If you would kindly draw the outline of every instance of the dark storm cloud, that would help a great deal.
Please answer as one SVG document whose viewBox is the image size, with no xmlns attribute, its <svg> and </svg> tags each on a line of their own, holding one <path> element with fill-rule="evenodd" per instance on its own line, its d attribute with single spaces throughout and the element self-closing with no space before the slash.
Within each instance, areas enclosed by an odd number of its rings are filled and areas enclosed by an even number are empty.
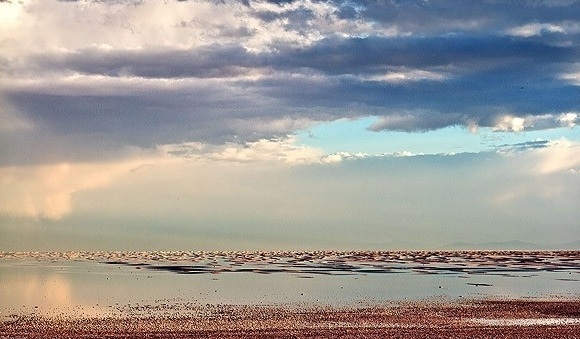
<svg viewBox="0 0 580 339">
<path fill-rule="evenodd" d="M 256 12 L 255 16 L 265 22 L 271 22 L 277 20 L 287 20 L 287 23 L 283 26 L 287 29 L 295 30 L 305 29 L 309 24 L 309 20 L 315 19 L 315 14 L 312 10 L 304 8 L 300 8 L 281 12 L 282 13 L 271 11 L 260 11 Z"/>
<path fill-rule="evenodd" d="M 382 74 L 390 67 L 427 68 L 452 66 L 464 67 L 466 71 L 476 71 L 483 68 L 497 68 L 509 74 L 510 70 L 505 66 L 514 66 L 514 76 L 520 76 L 521 66 L 538 67 L 539 72 L 552 71 L 554 69 L 539 69 L 553 64 L 574 62 L 580 58 L 580 49 L 577 45 L 567 46 L 554 46 L 538 41 L 503 36 L 477 37 L 461 34 L 434 38 L 391 38 L 379 37 L 357 38 L 330 38 L 324 39 L 306 48 L 293 48 L 279 45 L 276 52 L 250 53 L 240 46 L 215 44 L 190 50 L 153 49 L 141 51 L 105 51 L 98 49 L 85 49 L 63 55 L 37 55 L 30 59 L 30 66 L 36 66 L 36 71 L 71 71 L 87 74 L 95 74 L 111 76 L 135 76 L 152 78 L 227 77 L 239 75 L 251 69 L 267 67 L 274 70 L 299 71 L 304 68 L 319 71 L 328 75 L 355 74 Z"/>
<path fill-rule="evenodd" d="M 460 34 L 448 36 L 429 38 L 388 38 L 378 37 L 343 39 L 327 39 L 320 42 L 311 48 L 299 51 L 288 51 L 283 63 L 297 66 L 314 68 L 334 74 L 360 72 L 376 72 L 377 68 L 384 70 L 384 66 L 401 66 L 417 68 L 453 65 L 466 65 L 477 69 L 491 63 L 492 66 L 518 62 L 525 62 L 531 64 L 542 62 L 566 62 L 577 60 L 580 55 L 578 46 L 560 47 L 508 37 L 476 37 Z"/>
<path fill-rule="evenodd" d="M 575 0 L 565 1 L 432 1 L 402 1 L 392 0 L 386 1 L 364 0 L 353 1 L 349 0 L 314 1 L 314 2 L 333 4 L 336 8 L 336 13 L 339 18 L 352 20 L 357 19 L 378 24 L 397 26 L 401 32 L 407 32 L 424 36 L 436 36 L 452 32 L 473 32 L 477 34 L 502 33 L 508 28 L 533 22 L 547 22 L 576 21 L 580 10 L 580 2 Z M 271 19 L 284 17 L 294 9 L 274 15 L 272 12 L 256 11 L 257 16 Z M 291 3 L 296 1 L 275 2 L 278 3 Z M 250 1 L 249 6 L 258 1 Z"/>
<path fill-rule="evenodd" d="M 202 140 L 218 143 L 231 140 L 236 133 L 235 126 L 230 126 L 226 122 L 232 119 L 248 118 L 254 114 L 265 115 L 265 111 L 250 109 L 257 101 L 237 94 L 221 86 L 203 85 L 193 85 L 183 89 L 136 88 L 132 90 L 130 84 L 117 93 L 97 94 L 90 90 L 77 93 L 58 93 L 18 92 L 7 95 L 8 99 L 38 125 L 42 126 L 42 130 L 14 132 L 3 144 L 2 152 L 18 149 L 24 150 L 18 157 L 18 163 L 26 163 L 43 162 L 52 156 L 53 161 L 64 161 L 67 156 L 76 160 L 88 160 L 93 156 L 130 145 L 146 148 L 152 148 L 159 144 L 193 140 Z M 52 142 L 55 149 L 51 154 L 36 151 L 49 147 Z M 32 145 L 36 143 L 40 144 L 38 150 Z M 88 150 L 82 147 L 90 145 Z M 5 158 L 0 163 L 10 160 Z M 53 140 L 57 136 L 58 141 Z"/>
<path fill-rule="evenodd" d="M 385 1 L 362 0 L 360 1 L 337 1 L 345 6 L 352 6 L 358 9 L 359 16 L 369 20 L 393 23 L 399 25 L 403 31 L 419 32 L 431 35 L 453 30 L 487 32 L 501 31 L 505 27 L 515 26 L 531 22 L 559 21 L 568 20 L 577 21 L 577 16 L 580 9 L 580 2 L 576 1 L 475 1 Z"/>
<path fill-rule="evenodd" d="M 240 75 L 249 68 L 259 67 L 259 61 L 254 59 L 240 46 L 223 46 L 218 44 L 185 51 L 181 50 L 153 49 L 145 51 L 107 51 L 94 48 L 81 50 L 63 55 L 38 55 L 30 59 L 32 65 L 37 67 L 36 71 L 77 72 L 84 74 L 113 76 L 112 77 L 134 76 L 149 78 L 185 78 L 230 77 Z"/>
<path fill-rule="evenodd" d="M 153 147 L 158 144 L 197 140 L 216 142 L 239 139 L 248 140 L 286 132 L 276 128 L 251 129 L 240 121 L 272 121 L 285 118 L 317 121 L 369 115 L 382 117 L 370 130 L 423 131 L 472 122 L 482 126 L 493 126 L 501 115 L 528 115 L 557 114 L 580 110 L 580 86 L 561 79 L 563 74 L 577 73 L 580 56 L 580 5 L 576 2 L 558 3 L 544 2 L 416 1 L 350 1 L 308 2 L 274 1 L 276 8 L 260 9 L 251 0 L 244 7 L 245 14 L 265 25 L 279 24 L 281 38 L 265 39 L 269 32 L 258 32 L 259 28 L 215 23 L 216 41 L 187 49 L 152 44 L 130 49 L 93 47 L 89 36 L 85 47 L 53 51 L 29 51 L 17 60 L 7 57 L 0 58 L 0 72 L 8 79 L 32 78 L 45 79 L 34 86 L 16 85 L 4 80 L 2 93 L 24 118 L 41 127 L 41 131 L 13 131 L 0 136 L 12 148 L 1 153 L 20 154 L 31 162 L 41 158 L 30 140 L 49 139 L 56 136 L 75 142 L 58 142 L 60 153 L 91 157 L 96 145 L 113 149 L 123 146 Z M 49 80 L 70 75 L 91 76 L 84 82 L 62 84 Z M 195 21 L 176 17 L 175 29 L 199 29 Z M 251 51 L 243 42 L 250 38 L 264 38 L 263 48 Z M 318 13 L 315 4 L 335 5 L 334 13 Z M 307 43 L 287 43 L 285 34 L 305 38 Z M 400 81 L 388 80 L 389 73 L 402 73 Z M 382 34 L 383 30 L 393 26 L 399 34 Z M 108 83 L 94 82 L 93 76 L 107 78 Z M 419 72 L 417 78 L 405 78 L 406 73 Z M 162 86 L 154 82 L 166 80 L 172 85 Z M 314 31 L 321 39 L 308 40 Z M 37 133 L 27 142 L 21 142 L 31 133 Z M 191 85 L 174 85 L 183 80 Z M 107 89 L 112 84 L 120 90 Z"/>
</svg>

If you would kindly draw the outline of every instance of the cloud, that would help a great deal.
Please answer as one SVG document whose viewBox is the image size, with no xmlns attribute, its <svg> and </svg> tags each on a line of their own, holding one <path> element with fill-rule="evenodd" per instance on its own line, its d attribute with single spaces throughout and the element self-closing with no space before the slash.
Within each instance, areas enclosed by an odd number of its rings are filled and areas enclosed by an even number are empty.
<svg viewBox="0 0 580 339">
<path fill-rule="evenodd" d="M 162 167 L 175 166 L 187 167 L 187 162 L 197 166 L 215 168 L 224 164 L 275 168 L 288 166 L 329 163 L 321 150 L 298 145 L 296 137 L 290 137 L 269 140 L 263 139 L 254 142 L 215 144 L 193 142 L 159 145 L 154 153 L 139 151 L 143 156 L 133 155 L 120 160 L 97 163 L 62 163 L 42 165 L 8 166 L 0 167 L 0 214 L 7 216 L 58 220 L 70 214 L 73 208 L 73 199 L 75 195 L 86 191 L 104 188 L 115 183 L 117 179 L 146 167 Z"/>
<path fill-rule="evenodd" d="M 542 205 L 549 204 L 553 209 L 557 206 L 573 206 L 580 201 L 580 196 L 576 187 L 580 180 L 578 176 L 580 165 L 580 142 L 564 139 L 552 141 L 541 140 L 511 145 L 502 145 L 499 153 L 506 161 L 517 165 L 506 167 L 503 175 L 510 178 L 512 182 L 503 187 L 497 185 L 493 188 L 498 191 L 492 196 L 493 203 L 502 206 L 524 206 L 531 200 Z"/>
<path fill-rule="evenodd" d="M 447 126 L 465 124 L 465 117 L 458 114 L 457 115 L 449 114 L 441 114 L 437 112 L 420 111 L 418 112 L 404 112 L 381 117 L 374 122 L 368 129 L 372 131 L 378 131 L 387 130 L 411 132 L 421 131 L 425 131 L 433 129 L 440 128 Z"/>
<path fill-rule="evenodd" d="M 115 183 L 116 180 L 146 166 L 160 167 L 177 166 L 181 163 L 193 163 L 198 166 L 215 168 L 221 164 L 254 164 L 265 166 L 288 166 L 325 163 L 324 156 L 320 150 L 298 145 L 295 136 L 271 140 L 262 139 L 254 142 L 236 143 L 231 142 L 219 145 L 215 145 L 191 142 L 158 146 L 155 153 L 127 157 L 120 160 L 96 163 L 63 163 L 40 165 L 8 166 L 0 167 L 0 214 L 8 217 L 58 220 L 70 214 L 73 209 L 75 195 L 87 191 L 104 188 Z"/>
<path fill-rule="evenodd" d="M 579 113 L 575 112 L 567 112 L 569 113 L 564 113 L 560 115 L 556 118 L 556 120 L 561 126 L 572 127 L 576 126 L 579 120 Z"/>
<path fill-rule="evenodd" d="M 534 151 L 535 164 L 533 167 L 533 172 L 543 175 L 565 172 L 570 173 L 577 173 L 580 168 L 580 142 L 563 139 L 550 142 L 548 146 Z"/>
<path fill-rule="evenodd" d="M 22 115 L 6 98 L 0 96 L 0 101 L 4 104 L 0 108 L 0 120 L 3 122 L 0 126 L 0 131 L 6 132 L 24 130 L 31 130 L 35 128 L 35 124 L 27 118 Z"/>
<path fill-rule="evenodd" d="M 294 117 L 282 117 L 278 119 L 273 119 L 271 120 L 262 118 L 258 119 L 254 118 L 242 119 L 240 118 L 231 120 L 225 123 L 231 128 L 231 130 L 242 135 L 247 135 L 251 133 L 258 137 L 269 137 L 273 135 L 287 135 L 294 131 L 305 129 L 317 122 L 306 118 L 302 118 L 298 116 Z"/>
<path fill-rule="evenodd" d="M 506 152 L 523 151 L 531 149 L 538 149 L 548 147 L 551 143 L 547 140 L 533 140 L 535 141 L 530 141 L 512 144 L 504 144 L 496 146 L 496 149 L 501 152 Z"/>
<path fill-rule="evenodd" d="M 498 153 L 508 157 L 517 156 L 523 164 L 522 168 L 526 168 L 529 173 L 535 175 L 549 175 L 565 173 L 576 173 L 580 166 L 580 142 L 563 138 L 555 140 L 539 140 L 529 141 L 512 144 L 503 144 L 495 147 Z"/>
<path fill-rule="evenodd" d="M 158 147 L 159 151 L 168 155 L 197 162 L 209 162 L 213 163 L 217 162 L 240 163 L 262 163 L 295 165 L 304 164 L 321 163 L 323 158 L 323 151 L 308 147 L 298 145 L 296 137 L 288 136 L 288 137 L 270 140 L 262 139 L 253 142 L 235 143 L 231 142 L 220 145 L 212 145 L 194 142 L 195 143 L 166 144 Z"/>
<path fill-rule="evenodd" d="M 314 122 L 366 116 L 381 117 L 369 130 L 376 131 L 425 131 L 456 125 L 490 127 L 509 132 L 577 124 L 577 118 L 563 115 L 580 111 L 576 71 L 579 52 L 577 21 L 578 2 L 554 6 L 536 2 L 523 6 L 502 2 L 450 5 L 444 2 L 286 1 L 215 2 L 211 1 L 129 1 L 32 1 L 1 3 L 11 20 L 0 21 L 0 87 L 0 95 L 13 106 L 1 112 L 11 132 L 0 130 L 0 163 L 4 165 L 89 161 L 104 161 L 107 155 L 123 153 L 118 149 L 142 148 L 153 149 L 158 145 L 198 142 L 213 144 L 254 142 L 281 138 Z"/>
<path fill-rule="evenodd" d="M 569 112 L 556 115 L 552 114 L 536 115 L 529 115 L 522 117 L 508 115 L 498 116 L 492 129 L 495 131 L 502 131 L 504 132 L 508 131 L 519 132 L 526 130 L 536 130 L 563 127 L 574 127 L 578 121 L 578 113 L 574 112 Z"/>
<path fill-rule="evenodd" d="M 513 28 L 508 31 L 508 34 L 516 36 L 527 37 L 538 36 L 545 32 L 554 33 L 566 33 L 566 29 L 560 25 L 544 23 L 536 23 L 532 24 L 529 24 Z"/>
<path fill-rule="evenodd" d="M 0 30 L 22 43 L 22 48 L 44 48 L 47 52 L 61 49 L 74 50 L 91 45 L 109 46 L 113 48 L 123 48 L 138 49 L 144 46 L 172 46 L 184 48 L 201 45 L 218 38 L 224 40 L 235 40 L 239 34 L 244 34 L 244 18 L 237 17 L 244 4 L 233 2 L 218 4 L 209 1 L 169 2 L 145 1 L 100 1 L 96 2 L 74 1 L 32 1 L 10 3 L 9 8 L 19 8 L 17 20 L 17 24 L 0 25 Z M 33 34 L 38 27 L 47 33 L 43 39 Z M 204 34 L 192 34 L 202 27 Z"/>
<path fill-rule="evenodd" d="M 105 210 L 108 217 L 133 220 L 135 230 L 147 229 L 146 224 L 159 224 L 170 232 L 176 232 L 193 241 L 207 236 L 207 232 L 221 239 L 251 240 L 254 247 L 271 246 L 270 236 L 278 240 L 283 248 L 321 244 L 320 233 L 332 247 L 351 248 L 357 243 L 388 241 L 393 237 L 408 236 L 412 232 L 435 246 L 450 236 L 454 238 L 492 237 L 496 234 L 534 237 L 551 236 L 555 224 L 565 234 L 577 234 L 574 221 L 578 216 L 577 205 L 579 197 L 576 187 L 579 177 L 570 173 L 562 166 L 559 172 L 539 173 L 540 161 L 549 160 L 535 152 L 546 149 L 531 149 L 510 153 L 467 153 L 451 155 L 381 156 L 341 153 L 322 156 L 327 164 L 316 161 L 292 166 L 281 157 L 248 160 L 248 155 L 261 151 L 270 155 L 282 147 L 265 142 L 241 157 L 235 152 L 225 152 L 229 145 L 184 145 L 187 151 L 196 154 L 192 157 L 175 152 L 174 160 L 145 168 L 101 190 L 85 191 L 78 199 L 76 217 L 98 215 Z M 366 232 L 353 232 L 354 225 Z M 305 239 L 296 245 L 295 238 Z M 550 208 L 537 208 L 548 204 Z"/>
<path fill-rule="evenodd" d="M 0 3 L 0 217 L 21 226 L 24 222 L 64 227 L 75 225 L 92 235 L 94 227 L 109 227 L 100 236 L 114 238 L 123 232 L 114 228 L 132 223 L 137 230 L 149 230 L 156 242 L 160 224 L 184 239 L 203 237 L 214 247 L 215 234 L 246 237 L 252 245 L 269 235 L 283 240 L 310 237 L 319 246 L 320 234 L 329 234 L 331 246 L 345 241 L 366 241 L 418 233 L 428 240 L 496 234 L 516 236 L 538 229 L 536 236 L 553 236 L 553 224 L 563 225 L 559 236 L 577 235 L 579 166 L 577 140 L 551 141 L 535 131 L 578 126 L 580 88 L 578 72 L 580 3 L 576 1 L 473 2 L 328 0 L 250 1 L 72 1 L 26 0 Z M 409 152 L 365 154 L 366 140 L 353 140 L 354 151 L 327 154 L 321 149 L 302 145 L 292 134 L 318 123 L 370 116 L 378 118 L 368 129 L 375 132 L 399 131 L 417 133 L 453 126 L 467 126 L 475 143 L 489 137 L 499 146 L 489 152 L 455 154 L 453 148 L 431 156 Z M 436 133 L 399 138 L 394 132 L 392 137 L 428 143 Z M 336 138 L 356 138 L 347 131 Z M 365 232 L 352 233 L 353 224 Z"/>
<path fill-rule="evenodd" d="M 580 72 L 576 72 L 574 73 L 565 73 L 560 76 L 561 79 L 568 81 L 573 84 L 579 86 L 580 86 Z"/>
<path fill-rule="evenodd" d="M 0 190 L 11 195 L 0 195 L 1 219 L 11 221 L 0 223 L 0 228 L 9 225 L 14 244 L 1 237 L 3 248 L 38 248 L 37 237 L 19 235 L 35 231 L 40 224 L 43 233 L 57 238 L 65 228 L 75 228 L 58 245 L 47 244 L 42 248 L 54 249 L 58 246 L 98 249 L 118 249 L 128 245 L 140 250 L 158 248 L 160 243 L 170 249 L 202 244 L 208 249 L 247 249 L 320 247 L 323 240 L 329 247 L 346 249 L 417 234 L 417 239 L 435 247 L 451 238 L 467 240 L 480 239 L 492 240 L 496 234 L 539 239 L 556 235 L 566 237 L 577 234 L 578 174 L 569 169 L 579 169 L 577 147 L 576 141 L 540 142 L 524 146 L 519 151 L 426 155 L 405 153 L 380 155 L 349 153 L 324 154 L 312 148 L 302 148 L 292 138 L 254 142 L 214 144 L 191 142 L 158 146 L 157 152 L 141 159 L 101 163 L 68 164 L 2 169 L 0 173 Z M 24 218 L 37 218 L 35 225 L 25 232 L 20 226 Z M 64 203 L 57 205 L 44 203 L 54 196 L 61 197 Z M 108 241 L 95 243 L 94 229 L 100 229 L 99 238 Z M 142 235 L 149 243 L 135 242 L 135 234 Z M 28 200 L 34 208 L 24 209 Z"/>
<path fill-rule="evenodd" d="M 523 131 L 525 127 L 524 124 L 526 121 L 526 119 L 521 117 L 516 117 L 509 115 L 504 115 L 506 116 L 499 117 L 493 130 L 500 131 L 510 131 L 519 132 Z"/>
<path fill-rule="evenodd" d="M 173 47 L 152 47 L 136 49 L 105 49 L 97 47 L 76 50 L 72 52 L 35 55 L 30 58 L 30 65 L 36 66 L 35 73 L 68 72 L 73 74 L 96 75 L 121 78 L 132 77 L 161 79 L 176 78 L 227 78 L 258 74 L 262 72 L 260 68 L 262 62 L 239 45 L 215 44 L 210 44 L 191 49 L 177 49 Z"/>
<path fill-rule="evenodd" d="M 72 213 L 75 205 L 75 197 L 93 191 L 105 190 L 110 187 L 122 185 L 121 181 L 132 182 L 139 179 L 145 173 L 164 171 L 177 173 L 181 176 L 213 177 L 220 173 L 227 176 L 230 171 L 240 171 L 247 174 L 257 170 L 282 171 L 286 168 L 317 165 L 325 166 L 346 161 L 362 161 L 373 158 L 393 158 L 415 156 L 419 155 L 408 152 L 372 155 L 363 153 L 340 152 L 331 154 L 324 154 L 322 150 L 300 145 L 297 138 L 293 136 L 287 136 L 283 138 L 271 139 L 262 139 L 251 142 L 228 142 L 221 144 L 211 144 L 199 142 L 189 142 L 159 145 L 154 152 L 133 151 L 134 154 L 123 158 L 106 162 L 93 162 L 61 163 L 38 165 L 5 166 L 0 168 L 0 211 L 0 215 L 13 218 L 30 218 L 38 221 L 43 219 L 60 220 Z M 142 190 L 142 186 L 138 185 L 132 189 Z M 220 189 L 229 190 L 221 184 Z M 150 178 L 153 182 L 158 179 Z"/>
<path fill-rule="evenodd" d="M 375 81 L 384 81 L 388 83 L 404 83 L 416 81 L 423 81 L 427 80 L 432 81 L 442 81 L 447 77 L 445 73 L 439 72 L 429 71 L 418 69 L 407 69 L 404 67 L 400 68 L 392 68 L 383 75 L 377 75 L 369 77 L 368 80 Z"/>
<path fill-rule="evenodd" d="M 102 187 L 111 183 L 115 178 L 144 164 L 144 160 L 134 160 L 117 163 L 81 164 L 63 163 L 59 164 L 36 166 L 0 167 L 0 210 L 0 214 L 18 218 L 22 217 L 40 219 L 60 219 L 70 213 L 72 209 L 72 199 L 75 194 L 82 191 Z"/>
</svg>

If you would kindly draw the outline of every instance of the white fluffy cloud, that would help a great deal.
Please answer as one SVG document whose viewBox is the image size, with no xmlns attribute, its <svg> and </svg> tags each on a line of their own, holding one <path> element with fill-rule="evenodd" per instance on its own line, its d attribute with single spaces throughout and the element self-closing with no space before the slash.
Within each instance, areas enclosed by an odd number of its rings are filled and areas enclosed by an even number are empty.
<svg viewBox="0 0 580 339">
<path fill-rule="evenodd" d="M 569 73 L 565 73 L 560 76 L 560 78 L 569 82 L 575 85 L 580 86 L 580 72 L 573 72 Z"/>
<path fill-rule="evenodd" d="M 568 127 L 575 127 L 579 120 L 579 114 L 575 112 L 567 112 L 569 113 L 564 113 L 557 117 L 556 120 L 561 126 Z"/>
<path fill-rule="evenodd" d="M 509 115 L 509 114 L 500 116 L 496 118 L 494 126 L 491 128 L 495 131 L 500 131 L 505 132 L 510 131 L 517 132 L 521 132 L 525 130 L 544 129 L 563 127 L 574 127 L 578 122 L 579 117 L 577 112 L 566 112 L 568 113 L 554 114 L 533 115 L 519 116 Z"/>
<path fill-rule="evenodd" d="M 580 198 L 577 188 L 580 178 L 577 174 L 580 167 L 580 142 L 562 139 L 546 143 L 546 147 L 526 150 L 522 152 L 509 152 L 501 154 L 508 157 L 506 164 L 510 164 L 505 170 L 505 176 L 511 178 L 511 182 L 507 183 L 505 187 L 497 186 L 497 192 L 492 199 L 493 203 L 506 207 L 523 204 L 527 201 L 539 200 L 543 203 L 556 203 L 567 206 L 575 204 Z"/>
<path fill-rule="evenodd" d="M 516 36 L 527 37 L 537 36 L 541 35 L 545 32 L 554 33 L 566 33 L 567 29 L 562 25 L 547 23 L 531 23 L 533 24 L 528 24 L 512 28 L 508 32 L 508 34 Z"/>
<path fill-rule="evenodd" d="M 42 49 L 67 51 L 89 46 L 86 44 L 108 48 L 137 49 L 152 45 L 188 48 L 206 43 L 217 37 L 227 36 L 225 29 L 235 30 L 243 21 L 235 15 L 239 12 L 234 9 L 243 5 L 231 2 L 220 7 L 208 2 L 197 1 L 168 3 L 157 1 L 137 2 L 129 1 L 107 2 L 92 2 L 24 1 L 19 3 L 4 4 L 12 13 L 13 21 L 0 24 L 0 33 L 19 43 L 19 50 L 26 49 L 30 51 Z M 46 34 L 37 34 L 40 29 Z M 197 31 L 204 34 L 191 34 Z M 87 41 L 86 36 L 92 37 Z"/>
<path fill-rule="evenodd" d="M 258 52 L 270 49 L 280 43 L 305 46 L 337 32 L 345 36 L 363 36 L 371 34 L 394 35 L 398 33 L 396 27 L 370 22 L 341 19 L 337 14 L 337 8 L 333 3 L 304 1 L 297 1 L 281 4 L 265 2 L 253 2 L 251 8 L 238 1 L 229 1 L 217 4 L 210 1 L 163 1 L 67 2 L 30 0 L 10 3 L 0 3 L 0 35 L 10 38 L 0 41 L 0 46 L 12 47 L 3 51 L 18 52 L 43 50 L 64 52 L 87 47 L 98 47 L 106 49 L 141 49 L 150 46 L 162 46 L 187 49 L 218 42 L 222 44 L 240 43 L 249 51 Z M 264 13 L 272 17 L 265 20 L 259 16 Z M 39 30 L 45 34 L 37 34 Z"/>
<path fill-rule="evenodd" d="M 290 136 L 283 138 L 270 140 L 266 139 L 261 139 L 254 142 L 248 142 L 241 144 L 232 142 L 221 145 L 212 145 L 195 142 L 191 143 L 170 144 L 160 146 L 159 150 L 163 153 L 180 158 L 186 159 L 199 162 L 219 162 L 242 163 L 274 163 L 292 165 L 317 163 L 321 163 L 323 158 L 323 151 L 309 147 L 298 145 L 296 137 Z"/>
<path fill-rule="evenodd" d="M 525 124 L 525 119 L 520 117 L 516 117 L 509 115 L 505 115 L 505 116 L 498 118 L 494 127 L 493 126 L 493 130 L 500 131 L 510 131 L 519 132 L 523 131 L 525 127 L 524 122 Z"/>
<path fill-rule="evenodd" d="M 560 139 L 549 143 L 548 147 L 539 149 L 533 151 L 535 163 L 534 171 L 539 174 L 550 174 L 564 172 L 577 173 L 580 168 L 580 142 L 564 139 Z"/>
<path fill-rule="evenodd" d="M 367 80 L 384 82 L 394 84 L 402 84 L 410 82 L 425 81 L 440 81 L 444 80 L 450 76 L 444 72 L 427 70 L 417 69 L 411 69 L 404 67 L 393 67 L 388 70 L 384 75 L 380 75 L 369 77 Z"/>
</svg>

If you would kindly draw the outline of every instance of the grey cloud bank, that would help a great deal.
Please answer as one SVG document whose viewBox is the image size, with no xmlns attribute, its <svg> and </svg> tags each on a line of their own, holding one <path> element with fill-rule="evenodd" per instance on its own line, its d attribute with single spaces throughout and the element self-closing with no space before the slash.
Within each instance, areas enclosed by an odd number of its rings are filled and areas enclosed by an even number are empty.
<svg viewBox="0 0 580 339">
<path fill-rule="evenodd" d="M 75 159 L 101 157 L 99 149 L 137 146 L 147 148 L 161 144 L 188 141 L 222 142 L 276 137 L 294 132 L 295 126 L 288 125 L 288 130 L 254 130 L 241 122 L 246 120 L 263 121 L 262 127 L 284 119 L 327 121 L 347 117 L 375 115 L 383 118 L 371 130 L 423 131 L 454 125 L 496 126 L 505 114 L 516 117 L 550 115 L 555 121 L 560 114 L 580 111 L 580 88 L 576 77 L 579 67 L 580 6 L 577 2 L 545 3 L 535 1 L 516 5 L 509 2 L 384 2 L 348 1 L 223 2 L 197 1 L 156 3 L 152 2 L 64 2 L 50 9 L 39 2 L 31 1 L 20 4 L 2 3 L 2 7 L 21 6 L 23 21 L 4 25 L 0 44 L 6 52 L 0 60 L 2 98 L 11 104 L 21 120 L 30 121 L 37 129 L 1 131 L 0 138 L 12 150 L 2 149 L 3 164 L 53 161 L 43 149 L 52 148 L 56 161 L 66 160 L 65 152 Z M 66 31 L 63 21 L 79 27 L 79 32 Z M 36 39 L 37 30 L 43 31 L 46 43 Z M 541 125 L 547 128 L 558 127 L 557 123 Z"/>
</svg>

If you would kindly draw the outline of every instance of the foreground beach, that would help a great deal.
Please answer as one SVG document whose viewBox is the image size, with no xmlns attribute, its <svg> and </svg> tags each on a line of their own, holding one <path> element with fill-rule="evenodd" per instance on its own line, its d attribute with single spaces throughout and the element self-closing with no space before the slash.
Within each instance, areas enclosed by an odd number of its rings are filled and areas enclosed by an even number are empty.
<svg viewBox="0 0 580 339">
<path fill-rule="evenodd" d="M 434 301 L 407 302 L 365 307 L 342 308 L 313 306 L 301 308 L 294 307 L 209 305 L 194 307 L 187 310 L 177 310 L 171 305 L 150 305 L 138 311 L 140 315 L 100 317 L 72 317 L 64 315 L 50 317 L 39 315 L 14 316 L 0 323 L 0 338 L 195 338 L 200 337 L 223 338 L 241 337 L 260 338 L 309 338 L 316 337 L 333 338 L 354 337 L 379 338 L 580 338 L 580 300 L 500 300 Z"/>
</svg>

